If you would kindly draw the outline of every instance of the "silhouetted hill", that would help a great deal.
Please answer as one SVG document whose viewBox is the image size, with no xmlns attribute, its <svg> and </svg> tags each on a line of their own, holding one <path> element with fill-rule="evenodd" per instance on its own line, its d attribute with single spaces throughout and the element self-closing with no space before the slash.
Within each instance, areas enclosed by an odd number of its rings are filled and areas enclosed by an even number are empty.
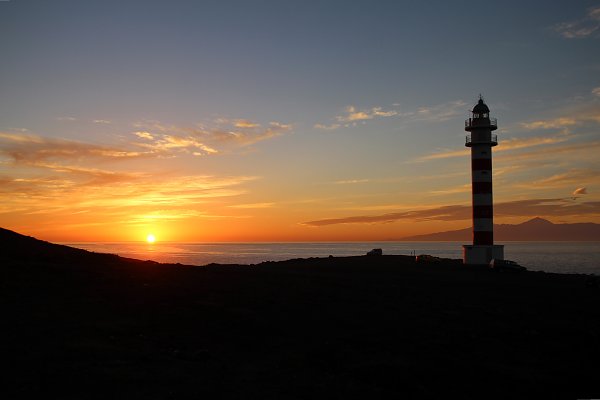
<svg viewBox="0 0 600 400">
<path fill-rule="evenodd" d="M 597 398 L 600 319 L 598 280 L 581 275 L 563 275 L 534 272 L 508 273 L 462 265 L 459 260 L 445 260 L 435 263 L 417 263 L 415 257 L 401 256 L 310 258 L 243 266 L 180 267 L 99 254 L 53 244 L 0 229 L 0 313 L 2 320 L 3 399 L 50 398 L 99 400 L 125 398 L 150 400 L 216 398 L 220 399 L 395 398 Z"/>
<path fill-rule="evenodd" d="M 10 230 L 0 228 L 0 261 L 9 261 L 13 264 L 18 263 L 53 263 L 66 265 L 75 264 L 96 264 L 119 261 L 120 257 L 110 254 L 95 253 L 67 246 L 54 244 L 28 236 L 22 235 Z"/>
<path fill-rule="evenodd" d="M 494 236 L 496 241 L 600 241 L 600 224 L 590 223 L 556 224 L 541 218 L 537 217 L 523 223 L 514 225 L 510 224 L 500 224 L 494 225 Z M 401 238 L 402 241 L 469 241 L 472 237 L 472 229 L 470 227 L 465 229 L 413 236 Z"/>
</svg>

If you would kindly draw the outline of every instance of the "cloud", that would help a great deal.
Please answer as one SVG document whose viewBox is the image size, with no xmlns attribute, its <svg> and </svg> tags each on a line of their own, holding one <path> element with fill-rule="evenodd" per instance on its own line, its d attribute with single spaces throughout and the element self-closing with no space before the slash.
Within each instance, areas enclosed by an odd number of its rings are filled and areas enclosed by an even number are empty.
<svg viewBox="0 0 600 400">
<path fill-rule="evenodd" d="M 208 215 L 204 212 L 195 210 L 181 209 L 162 209 L 159 210 L 133 215 L 129 219 L 129 224 L 143 224 L 167 221 L 174 221 L 184 219 L 202 217 Z"/>
<path fill-rule="evenodd" d="M 369 109 L 359 109 L 351 105 L 346 107 L 343 114 L 335 117 L 337 123 L 327 124 L 318 123 L 313 126 L 317 129 L 328 130 L 333 130 L 341 128 L 354 126 L 358 122 L 363 122 L 377 118 L 394 117 L 399 117 L 414 121 L 444 121 L 466 112 L 467 108 L 467 103 L 461 100 L 455 100 L 444 103 L 431 106 L 426 106 L 420 107 L 414 111 L 410 111 L 400 112 L 396 110 L 384 110 L 383 107 L 373 107 Z M 394 107 L 400 106 L 398 103 L 394 103 Z"/>
<path fill-rule="evenodd" d="M 416 120 L 439 121 L 444 121 L 459 115 L 465 115 L 468 107 L 467 103 L 461 100 L 457 100 L 432 106 L 419 107 L 414 117 Z"/>
<path fill-rule="evenodd" d="M 282 135 L 291 131 L 292 127 L 291 125 L 274 121 L 269 123 L 267 127 L 249 127 L 234 129 L 205 129 L 193 131 L 194 135 L 205 139 L 212 142 L 227 143 L 234 144 L 240 146 L 248 146 L 258 142 Z"/>
<path fill-rule="evenodd" d="M 109 120 L 99 119 L 95 119 L 97 120 L 93 120 L 93 123 L 98 124 L 110 124 L 113 122 Z"/>
<path fill-rule="evenodd" d="M 587 194 L 587 188 L 585 187 L 579 187 L 571 194 L 576 195 L 580 195 Z"/>
<path fill-rule="evenodd" d="M 522 123 L 521 126 L 528 130 L 549 129 L 558 129 L 573 126 L 579 122 L 576 119 L 568 117 L 561 117 L 549 120 L 542 120 L 525 123 Z"/>
<path fill-rule="evenodd" d="M 0 132 L 0 155 L 4 155 L 10 158 L 16 163 L 33 165 L 43 162 L 53 160 L 81 160 L 85 159 L 108 160 L 121 160 L 139 158 L 149 156 L 145 153 L 112 147 L 89 144 L 61 139 L 52 139 L 34 135 L 15 134 L 11 133 Z"/>
<path fill-rule="evenodd" d="M 565 22 L 555 25 L 554 30 L 563 37 L 569 39 L 583 39 L 591 36 L 600 29 L 600 7 L 597 6 L 592 8 L 588 9 L 586 16 L 578 20 Z"/>
<path fill-rule="evenodd" d="M 341 224 L 365 224 L 386 223 L 395 222 L 399 220 L 409 219 L 436 220 L 459 220 L 471 218 L 470 207 L 459 205 L 455 206 L 448 206 L 425 210 L 401 212 L 370 216 L 354 216 L 339 218 L 318 220 L 306 222 L 303 224 L 314 227 Z"/>
<path fill-rule="evenodd" d="M 336 130 L 342 127 L 342 125 L 340 124 L 335 123 L 327 125 L 317 123 L 317 124 L 314 125 L 314 128 L 324 130 Z"/>
<path fill-rule="evenodd" d="M 500 217 L 505 216 L 518 216 L 522 217 L 541 216 L 552 216 L 556 217 L 573 216 L 583 216 L 600 215 L 600 202 L 596 201 L 588 202 L 578 202 L 569 198 L 557 198 L 555 199 L 541 199 L 523 200 L 501 203 L 495 206 L 495 215 Z"/>
<path fill-rule="evenodd" d="M 237 128 L 256 128 L 260 127 L 260 124 L 247 120 L 239 119 L 234 121 L 234 126 Z"/>
<path fill-rule="evenodd" d="M 259 203 L 241 204 L 227 206 L 230 208 L 243 209 L 259 209 L 272 208 L 275 204 L 276 203 L 268 202 L 262 202 L 264 203 Z"/>
<path fill-rule="evenodd" d="M 578 144 L 565 144 L 577 137 L 571 132 L 574 127 L 578 127 L 580 132 L 591 128 L 600 122 L 600 110 L 594 102 L 583 106 L 578 106 L 577 110 L 566 116 L 531 121 L 518 124 L 521 128 L 530 131 L 557 129 L 559 131 L 551 135 L 522 138 L 514 137 L 510 139 L 503 139 L 500 134 L 499 145 L 494 148 L 494 153 L 510 152 L 517 150 L 541 146 L 546 146 L 544 151 L 561 152 L 570 152 L 572 146 L 580 148 Z M 433 153 L 418 157 L 407 162 L 419 162 L 460 157 L 467 157 L 470 153 L 470 149 L 460 148 L 441 149 Z M 420 114 L 428 114 L 450 115 L 451 111 L 447 113 L 441 111 L 434 113 L 430 109 Z M 528 152 L 528 156 L 538 157 L 535 153 Z M 515 154 L 510 156 L 518 158 L 525 158 Z M 555 146 L 562 143 L 566 143 L 561 146 Z M 457 105 L 461 103 L 457 102 L 453 103 Z M 437 107 L 443 109 L 442 105 Z M 448 110 L 453 109 L 449 106 Z"/>
<path fill-rule="evenodd" d="M 560 112 L 562 114 L 556 117 L 525 122 L 517 124 L 522 128 L 528 131 L 545 130 L 558 130 L 560 134 L 567 136 L 572 134 L 575 129 L 579 132 L 583 132 L 595 129 L 600 122 L 600 104 L 594 98 L 590 96 L 583 102 L 579 102 Z M 592 90 L 592 95 L 600 96 L 600 88 L 596 88 Z"/>
<path fill-rule="evenodd" d="M 393 110 L 384 111 L 381 107 L 374 107 L 370 109 L 362 110 L 358 110 L 353 106 L 349 106 L 344 110 L 344 114 L 336 116 L 335 119 L 339 122 L 354 122 L 367 120 L 372 119 L 376 117 L 392 117 L 399 114 L 398 112 Z"/>
<path fill-rule="evenodd" d="M 462 193 L 471 192 L 472 189 L 471 184 L 463 184 L 465 185 L 461 185 L 446 189 L 434 190 L 428 192 L 435 195 L 447 195 L 451 194 Z"/>
<path fill-rule="evenodd" d="M 154 138 L 154 137 L 151 133 L 143 131 L 136 131 L 138 132 L 133 132 L 133 134 L 143 139 L 153 140 Z"/>
<path fill-rule="evenodd" d="M 572 199 L 556 198 L 540 199 L 520 200 L 495 204 L 494 211 L 496 217 L 565 216 L 579 216 L 600 215 L 600 202 L 576 202 Z M 353 216 L 340 218 L 324 219 L 306 222 L 302 225 L 317 227 L 342 224 L 367 224 L 390 223 L 403 220 L 432 221 L 455 221 L 471 219 L 471 213 L 472 209 L 470 205 L 454 205 L 434 208 L 367 216 Z"/>
<path fill-rule="evenodd" d="M 154 221 L 173 221 L 185 218 L 238 218 L 239 216 L 220 215 L 218 209 L 223 206 L 223 198 L 248 194 L 246 184 L 259 178 L 252 176 L 219 176 L 157 172 L 147 173 L 147 167 L 138 163 L 142 158 L 157 161 L 161 158 L 182 153 L 198 155 L 213 154 L 218 151 L 207 142 L 209 138 L 217 145 L 227 142 L 215 138 L 214 129 L 196 128 L 181 128 L 177 131 L 141 129 L 131 134 L 129 142 L 118 146 L 107 146 L 45 137 L 28 133 L 0 132 L 0 158 L 3 167 L 0 171 L 0 213 L 12 216 L 40 215 L 44 217 L 31 222 L 38 226 L 49 226 L 76 220 L 81 224 L 142 224 Z M 292 126 L 272 121 L 265 127 L 236 128 L 246 135 L 242 140 L 244 144 L 289 131 Z M 241 205 L 238 209 L 271 207 L 272 203 L 257 203 L 252 205 Z"/>
<path fill-rule="evenodd" d="M 334 117 L 337 122 L 329 124 L 317 123 L 313 128 L 325 130 L 335 130 L 344 127 L 349 127 L 354 126 L 359 122 L 363 122 L 377 118 L 392 117 L 401 117 L 408 120 L 419 121 L 444 121 L 458 115 L 465 114 L 467 110 L 467 103 L 461 100 L 456 100 L 436 105 L 419 107 L 416 111 L 410 111 L 400 112 L 396 110 L 385 110 L 380 106 L 367 109 L 358 109 L 352 105 L 345 107 L 344 114 Z M 399 103 L 394 103 L 393 106 L 398 107 Z"/>
<path fill-rule="evenodd" d="M 187 152 L 197 156 L 208 154 L 215 154 L 219 152 L 217 150 L 203 143 L 193 136 L 181 136 L 163 135 L 157 138 L 151 135 L 144 135 L 144 131 L 141 137 L 137 131 L 136 136 L 146 139 L 154 140 L 150 143 L 142 143 L 138 145 L 155 152 L 168 154 L 173 150 L 178 150 Z"/>
<path fill-rule="evenodd" d="M 600 141 L 582 141 L 584 142 L 572 143 L 567 143 L 545 147 L 543 151 L 536 149 L 529 151 L 512 154 L 501 154 L 495 159 L 504 162 L 514 162 L 519 161 L 532 162 L 541 159 L 548 160 L 551 156 L 560 157 L 574 156 L 579 161 L 580 161 L 587 157 L 595 159 L 597 158 L 597 153 L 600 149 Z M 496 148 L 499 149 L 500 145 Z"/>
<path fill-rule="evenodd" d="M 436 153 L 430 154 L 431 155 L 422 156 L 412 161 L 419 162 L 440 159 L 444 159 L 458 157 L 466 157 L 470 155 L 470 149 L 466 148 L 466 149 L 461 148 L 460 150 L 442 150 Z"/>
<path fill-rule="evenodd" d="M 535 147 L 536 146 L 558 144 L 566 141 L 570 138 L 561 134 L 556 136 L 543 136 L 527 138 L 514 138 L 500 141 L 498 146 L 494 148 L 494 153 L 512 150 Z M 419 157 L 412 161 L 416 162 L 420 162 L 439 159 L 443 159 L 459 157 L 467 157 L 470 153 L 470 149 L 466 148 L 461 148 L 460 150 L 452 149 L 439 151 L 435 153 Z"/>
<path fill-rule="evenodd" d="M 74 166 L 44 163 L 37 163 L 35 167 L 43 168 L 70 176 L 65 182 L 76 183 L 71 179 L 82 178 L 84 181 L 83 186 L 108 185 L 119 183 L 130 183 L 137 180 L 142 174 L 109 171 L 96 168 L 89 168 L 78 166 Z"/>
<path fill-rule="evenodd" d="M 219 147 L 229 145 L 244 147 L 291 132 L 293 128 L 291 124 L 287 124 L 276 121 L 272 121 L 265 125 L 246 120 L 221 118 L 215 121 L 216 125 L 210 126 L 198 125 L 194 127 L 164 125 L 156 121 L 148 121 L 135 124 L 136 128 L 144 128 L 133 133 L 140 138 L 154 141 L 155 149 L 178 149 L 183 150 L 187 148 L 191 152 L 195 151 L 200 154 L 215 154 L 220 152 Z M 152 148 L 151 143 L 145 142 L 142 146 Z"/>
<path fill-rule="evenodd" d="M 595 87 L 597 88 L 592 89 L 592 94 L 596 96 L 600 97 L 600 87 Z"/>
<path fill-rule="evenodd" d="M 155 219 L 166 219 L 168 215 L 175 216 L 186 210 L 209 215 L 203 207 L 217 199 L 238 196 L 248 193 L 242 185 L 259 178 L 251 176 L 241 176 L 219 177 L 208 175 L 190 175 L 176 176 L 168 174 L 123 173 L 97 169 L 74 167 L 49 166 L 55 175 L 34 177 L 20 176 L 0 176 L 0 194 L 4 199 L 1 209 L 2 213 L 45 214 L 50 218 L 57 218 L 61 215 L 71 216 L 76 213 L 83 213 L 90 209 L 95 220 L 103 219 L 108 223 L 116 219 L 120 222 L 139 222 L 136 216 L 148 216 Z M 188 216 L 192 216 L 189 212 L 184 212 Z"/>
<path fill-rule="evenodd" d="M 365 111 L 359 111 L 353 106 L 347 106 L 345 111 L 347 115 L 337 116 L 336 119 L 341 122 L 350 122 L 354 121 L 372 119 L 373 115 Z"/>
<path fill-rule="evenodd" d="M 352 179 L 350 180 L 342 180 L 336 181 L 333 183 L 339 185 L 356 184 L 365 183 L 369 182 L 369 179 Z"/>
<path fill-rule="evenodd" d="M 336 120 L 340 122 L 353 122 L 372 119 L 376 117 L 387 117 L 394 116 L 398 114 L 398 112 L 393 110 L 385 111 L 382 110 L 382 107 L 374 107 L 370 109 L 362 110 L 358 110 L 353 106 L 351 105 L 346 107 L 344 115 L 337 116 Z"/>
<path fill-rule="evenodd" d="M 67 116 L 62 116 L 60 117 L 56 117 L 56 120 L 59 121 L 63 121 L 72 122 L 77 120 L 76 118 Z"/>
<path fill-rule="evenodd" d="M 572 169 L 566 172 L 552 175 L 546 178 L 540 179 L 527 184 L 526 185 L 527 187 L 535 189 L 543 189 L 564 187 L 581 182 L 582 181 L 592 179 L 598 176 L 600 171 L 594 171 L 596 170 L 577 168 L 579 169 Z"/>
</svg>

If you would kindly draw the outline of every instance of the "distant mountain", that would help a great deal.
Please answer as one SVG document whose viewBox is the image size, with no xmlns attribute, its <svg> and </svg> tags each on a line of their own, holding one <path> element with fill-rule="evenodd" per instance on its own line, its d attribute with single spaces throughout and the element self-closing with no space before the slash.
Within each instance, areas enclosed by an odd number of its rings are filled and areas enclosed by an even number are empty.
<svg viewBox="0 0 600 400">
<path fill-rule="evenodd" d="M 510 224 L 502 224 L 494 225 L 494 241 L 600 241 L 600 224 L 590 223 L 556 224 L 541 218 L 537 217 L 522 223 L 514 225 Z M 468 241 L 472 240 L 472 227 L 464 229 L 406 237 L 399 239 L 403 241 Z"/>
</svg>

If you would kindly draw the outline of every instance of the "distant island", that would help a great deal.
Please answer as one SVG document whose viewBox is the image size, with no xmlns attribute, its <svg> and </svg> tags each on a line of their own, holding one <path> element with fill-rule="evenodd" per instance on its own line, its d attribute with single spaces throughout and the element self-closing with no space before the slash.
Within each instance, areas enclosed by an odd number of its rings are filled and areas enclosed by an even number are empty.
<svg viewBox="0 0 600 400">
<path fill-rule="evenodd" d="M 495 240 L 500 241 L 600 241 L 600 224 L 591 223 L 555 224 L 543 218 L 537 217 L 520 224 L 500 224 L 494 225 L 494 232 Z M 472 234 L 472 228 L 470 227 L 465 229 L 404 237 L 398 240 L 405 241 L 467 241 L 471 240 Z"/>
</svg>

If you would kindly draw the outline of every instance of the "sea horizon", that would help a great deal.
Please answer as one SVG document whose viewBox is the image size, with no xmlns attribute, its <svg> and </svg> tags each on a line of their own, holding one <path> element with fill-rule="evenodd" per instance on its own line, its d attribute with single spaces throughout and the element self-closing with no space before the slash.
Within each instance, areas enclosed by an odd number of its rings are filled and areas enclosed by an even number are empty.
<svg viewBox="0 0 600 400">
<path fill-rule="evenodd" d="M 445 258 L 462 259 L 462 245 L 468 243 L 452 241 L 426 241 L 420 242 L 398 241 L 338 241 L 316 242 L 159 242 L 151 244 L 144 242 L 76 242 L 70 241 L 57 243 L 95 252 L 116 254 L 120 256 L 164 263 L 177 263 L 202 266 L 213 263 L 220 264 L 243 264 L 248 265 L 271 261 L 283 261 L 294 258 L 359 256 L 374 248 L 382 248 L 384 255 L 414 255 L 425 254 Z M 586 241 L 508 241 L 499 244 L 505 244 L 505 258 L 515 261 L 532 271 L 540 271 L 556 273 L 600 274 L 600 242 Z"/>
</svg>

